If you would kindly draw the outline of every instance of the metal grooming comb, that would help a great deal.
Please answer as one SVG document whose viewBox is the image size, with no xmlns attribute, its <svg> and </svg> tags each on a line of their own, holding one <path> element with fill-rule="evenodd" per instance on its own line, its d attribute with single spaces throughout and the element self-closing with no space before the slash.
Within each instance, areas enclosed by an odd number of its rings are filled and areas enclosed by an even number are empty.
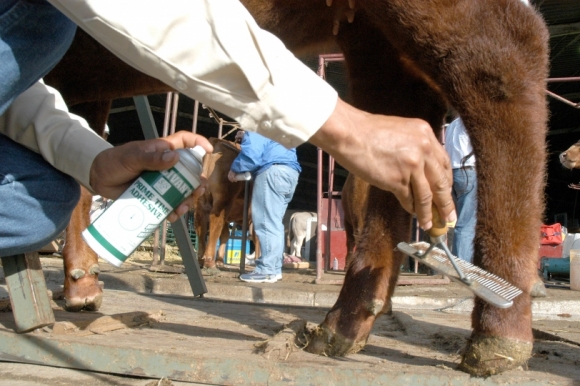
<svg viewBox="0 0 580 386">
<path fill-rule="evenodd" d="M 513 304 L 513 300 L 523 292 L 502 278 L 486 271 L 466 261 L 459 259 L 451 254 L 446 244 L 447 224 L 439 217 L 437 208 L 433 207 L 433 228 L 427 231 L 431 239 L 431 244 L 424 242 L 419 242 L 411 244 L 402 242 L 397 245 L 398 250 L 424 264 L 436 271 L 465 286 L 482 299 L 499 308 L 510 308 Z"/>
</svg>

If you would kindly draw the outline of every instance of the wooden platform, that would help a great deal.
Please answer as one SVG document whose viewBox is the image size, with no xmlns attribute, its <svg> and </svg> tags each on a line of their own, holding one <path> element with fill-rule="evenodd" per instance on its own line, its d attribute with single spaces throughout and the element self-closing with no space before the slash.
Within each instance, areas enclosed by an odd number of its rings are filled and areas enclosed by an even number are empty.
<svg viewBox="0 0 580 386">
<path fill-rule="evenodd" d="M 473 380 L 466 374 L 453 370 L 460 359 L 458 353 L 470 332 L 470 316 L 422 311 L 412 313 L 395 311 L 393 315 L 380 317 L 364 351 L 344 358 L 328 358 L 299 351 L 292 353 L 286 361 L 283 345 L 269 352 L 261 352 L 256 346 L 275 335 L 284 324 L 299 318 L 318 325 L 323 319 L 328 309 L 221 302 L 171 296 L 140 295 L 129 292 L 108 290 L 101 311 L 93 313 L 67 313 L 55 304 L 53 308 L 57 322 L 54 328 L 45 327 L 32 333 L 15 334 L 12 313 L 0 313 L 0 360 L 31 363 L 117 374 L 136 375 L 158 379 L 165 377 L 175 380 L 215 384 L 369 384 L 412 385 L 467 384 Z M 580 377 L 580 372 L 568 357 L 566 344 L 552 342 L 551 351 L 557 344 L 562 355 L 558 363 L 532 358 L 530 368 L 550 365 L 551 373 L 536 371 L 514 371 L 476 383 L 483 385 L 509 381 L 519 384 L 532 385 L 566 380 L 564 368 L 571 369 Z"/>
</svg>

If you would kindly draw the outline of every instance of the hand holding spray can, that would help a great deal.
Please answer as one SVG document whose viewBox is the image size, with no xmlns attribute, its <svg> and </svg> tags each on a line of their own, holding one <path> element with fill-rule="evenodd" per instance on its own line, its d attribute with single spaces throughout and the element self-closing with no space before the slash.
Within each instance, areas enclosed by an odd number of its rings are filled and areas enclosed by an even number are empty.
<svg viewBox="0 0 580 386">
<path fill-rule="evenodd" d="M 83 239 L 99 256 L 115 266 L 119 267 L 127 258 L 159 225 L 180 204 L 200 185 L 205 150 L 200 145 L 190 149 L 177 149 L 180 158 L 177 164 L 165 171 L 147 171 L 141 174 L 126 191 L 89 226 L 82 234 Z"/>
</svg>

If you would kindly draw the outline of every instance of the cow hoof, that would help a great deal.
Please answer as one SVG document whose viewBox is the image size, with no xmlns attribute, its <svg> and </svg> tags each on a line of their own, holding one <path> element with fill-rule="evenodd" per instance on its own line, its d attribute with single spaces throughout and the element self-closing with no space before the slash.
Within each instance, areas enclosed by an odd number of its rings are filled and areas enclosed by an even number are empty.
<svg viewBox="0 0 580 386">
<path fill-rule="evenodd" d="M 318 326 L 314 329 L 307 332 L 308 339 L 308 343 L 305 349 L 307 352 L 327 356 L 343 356 L 355 353 L 361 350 L 366 343 L 366 340 L 358 342 L 331 331 L 326 326 Z"/>
<path fill-rule="evenodd" d="M 65 310 L 71 312 L 78 312 L 83 310 L 90 311 L 98 311 L 102 303 L 102 289 L 99 284 L 98 278 L 86 275 L 79 280 L 73 281 L 67 278 L 65 280 L 64 296 L 65 300 Z"/>
<path fill-rule="evenodd" d="M 527 361 L 531 356 L 533 344 L 529 342 L 498 337 L 486 336 L 476 336 L 469 339 L 461 364 L 457 368 L 474 376 L 485 377 L 501 373 L 525 365 Z"/>
</svg>

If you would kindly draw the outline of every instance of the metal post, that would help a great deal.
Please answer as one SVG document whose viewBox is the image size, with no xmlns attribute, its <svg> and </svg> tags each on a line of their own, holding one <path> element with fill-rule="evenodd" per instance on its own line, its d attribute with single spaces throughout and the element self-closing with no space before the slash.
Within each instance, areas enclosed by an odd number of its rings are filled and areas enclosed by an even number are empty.
<svg viewBox="0 0 580 386">
<path fill-rule="evenodd" d="M 197 123 L 199 112 L 199 102 L 196 100 L 194 103 L 193 121 L 192 132 L 195 133 L 197 132 Z"/>
<path fill-rule="evenodd" d="M 192 246 L 191 241 L 187 229 L 187 225 L 182 216 L 175 222 L 172 225 L 176 239 L 190 284 L 192 288 L 192 291 L 195 296 L 202 296 L 207 290 L 197 259 L 197 255 Z M 153 139 L 158 137 L 157 132 L 149 104 L 148 99 L 144 96 L 133 97 L 144 135 L 146 139 Z"/>
<path fill-rule="evenodd" d="M 241 244 L 240 265 L 240 272 L 241 274 L 245 273 L 245 265 L 246 249 L 248 225 L 248 214 L 250 181 L 251 180 L 245 180 L 245 185 L 244 200 L 243 211 L 242 234 Z"/>
</svg>

